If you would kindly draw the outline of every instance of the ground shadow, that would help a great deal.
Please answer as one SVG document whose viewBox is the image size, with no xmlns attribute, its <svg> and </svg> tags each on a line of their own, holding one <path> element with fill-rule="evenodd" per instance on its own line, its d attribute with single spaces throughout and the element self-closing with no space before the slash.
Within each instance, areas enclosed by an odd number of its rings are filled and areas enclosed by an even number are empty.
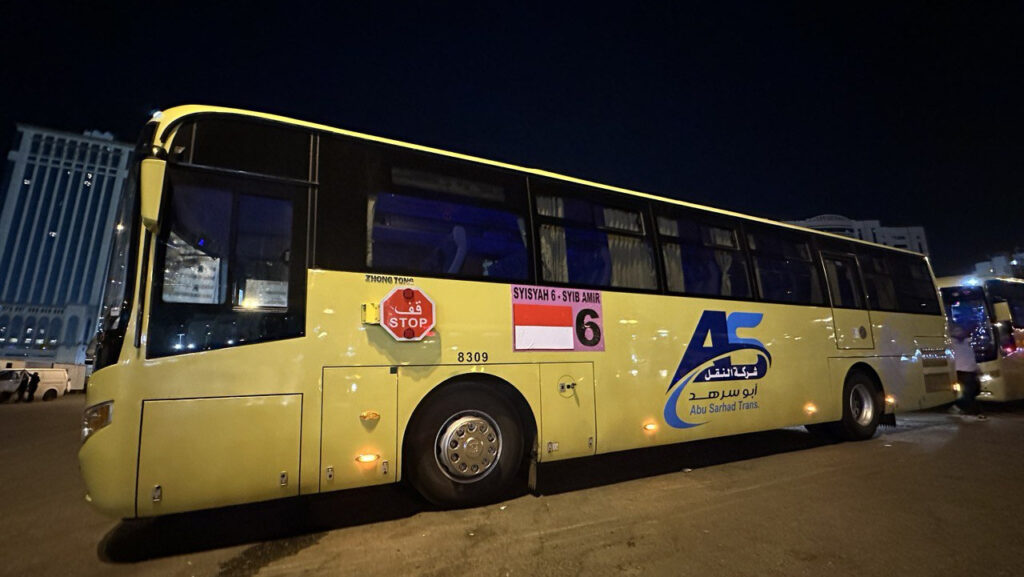
<svg viewBox="0 0 1024 577">
<path fill-rule="evenodd" d="M 537 492 L 541 494 L 556 494 L 690 469 L 701 468 L 777 454 L 808 449 L 835 443 L 833 439 L 808 433 L 804 428 L 783 429 L 696 441 L 673 445 L 626 451 L 582 459 L 551 463 L 539 468 L 537 475 Z"/>
<path fill-rule="evenodd" d="M 98 554 L 101 560 L 116 563 L 132 563 L 151 559 L 267 541 L 307 536 L 336 529 L 408 517 L 432 507 L 405 485 L 399 484 L 307 496 L 144 519 L 123 520 L 108 533 L 98 545 Z"/>
</svg>

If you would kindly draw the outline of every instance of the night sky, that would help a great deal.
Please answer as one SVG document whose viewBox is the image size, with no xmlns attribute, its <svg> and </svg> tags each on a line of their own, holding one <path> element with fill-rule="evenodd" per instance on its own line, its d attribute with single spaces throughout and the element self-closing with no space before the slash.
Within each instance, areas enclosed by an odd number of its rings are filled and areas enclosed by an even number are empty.
<svg viewBox="0 0 1024 577">
<path fill-rule="evenodd" d="M 266 111 L 776 219 L 798 219 L 826 213 L 881 220 L 884 225 L 925 225 L 937 274 L 962 273 L 991 254 L 1024 248 L 1024 77 L 1024 3 L 963 2 L 809 4 L 714 4 L 713 8 L 695 8 L 685 3 L 594 3 L 505 11 L 469 4 L 428 3 L 387 10 L 362 6 L 318 12 L 292 3 L 274 12 L 258 12 L 253 3 L 215 11 L 184 8 L 181 3 L 127 3 L 124 10 L 21 2 L 0 7 L 7 49 L 0 59 L 0 150 L 9 147 L 16 121 L 72 131 L 106 129 L 131 142 L 151 110 L 186 103 L 216 104 Z"/>
</svg>

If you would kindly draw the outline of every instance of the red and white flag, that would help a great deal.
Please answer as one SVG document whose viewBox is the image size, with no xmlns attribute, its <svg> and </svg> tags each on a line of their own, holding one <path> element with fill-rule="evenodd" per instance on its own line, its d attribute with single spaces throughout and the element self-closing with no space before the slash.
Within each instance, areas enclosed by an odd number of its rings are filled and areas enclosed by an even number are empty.
<svg viewBox="0 0 1024 577">
<path fill-rule="evenodd" d="M 573 350 L 574 346 L 572 306 L 563 305 L 549 305 L 513 303 L 513 314 L 515 334 L 515 342 L 514 346 L 516 350 Z"/>
</svg>

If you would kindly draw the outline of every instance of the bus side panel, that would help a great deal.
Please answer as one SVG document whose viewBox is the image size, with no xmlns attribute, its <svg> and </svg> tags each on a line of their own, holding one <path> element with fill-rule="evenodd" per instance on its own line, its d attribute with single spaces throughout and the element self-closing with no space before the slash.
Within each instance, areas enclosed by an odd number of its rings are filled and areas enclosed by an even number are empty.
<svg viewBox="0 0 1024 577">
<path fill-rule="evenodd" d="M 595 362 L 597 390 L 598 450 L 602 453 L 820 422 L 823 416 L 813 408 L 839 396 L 830 384 L 827 357 L 836 353 L 831 308 L 607 292 L 604 296 L 604 324 L 607 343 L 602 360 Z M 728 342 L 729 323 L 733 322 L 737 343 Z M 684 366 L 684 358 L 703 359 L 696 366 Z M 695 374 L 711 375 L 702 383 Z"/>
<path fill-rule="evenodd" d="M 822 413 L 830 416 L 823 421 L 836 421 L 842 416 L 841 393 L 846 377 L 856 364 L 863 364 L 868 366 L 878 375 L 884 394 L 893 398 L 895 405 L 886 404 L 885 413 L 912 411 L 937 405 L 952 400 L 951 388 L 953 383 L 951 372 L 944 359 L 940 358 L 941 366 L 934 366 L 935 361 L 919 354 L 894 357 L 863 357 L 829 358 L 830 371 L 836 394 L 829 404 L 827 409 L 823 408 Z"/>
<path fill-rule="evenodd" d="M 920 401 L 916 406 L 912 405 L 903 406 L 897 402 L 897 411 L 925 409 L 954 401 L 956 395 L 953 386 L 956 381 L 955 363 L 950 352 L 948 352 L 946 337 L 922 336 L 914 339 L 914 360 L 912 373 L 906 380 L 907 386 L 920 386 Z"/>
<path fill-rule="evenodd" d="M 386 483 L 394 480 L 393 465 L 397 460 L 397 403 L 396 376 L 389 367 L 324 368 L 320 479 L 321 492 Z"/>
<path fill-rule="evenodd" d="M 944 317 L 936 315 L 914 315 L 902 313 L 871 312 L 879 358 L 876 363 L 870 363 L 878 372 L 886 393 L 895 396 L 895 412 L 901 412 L 927 408 L 954 401 L 955 397 L 952 386 L 955 379 L 953 360 L 947 346 Z M 894 407 L 887 407 L 887 412 L 891 412 Z"/>
<path fill-rule="evenodd" d="M 978 399 L 1003 402 L 1016 400 L 1024 398 L 1024 353 L 1019 349 L 1013 353 L 1003 356 L 997 360 L 979 363 L 980 394 Z"/>
<path fill-rule="evenodd" d="M 1007 400 L 1015 400 L 1024 398 L 1024 349 L 1019 347 L 1003 357 L 1002 370 L 1006 385 L 1007 395 Z"/>
<path fill-rule="evenodd" d="M 292 394 L 242 397 L 150 401 L 144 402 L 141 433 L 137 504 L 139 516 L 149 516 L 292 496 L 299 494 L 299 457 L 302 395 Z"/>
</svg>

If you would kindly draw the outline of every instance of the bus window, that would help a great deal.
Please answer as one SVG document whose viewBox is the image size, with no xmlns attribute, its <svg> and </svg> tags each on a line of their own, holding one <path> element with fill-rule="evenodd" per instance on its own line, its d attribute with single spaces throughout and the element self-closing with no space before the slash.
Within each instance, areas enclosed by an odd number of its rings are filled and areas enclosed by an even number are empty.
<svg viewBox="0 0 1024 577">
<path fill-rule="evenodd" d="M 380 146 L 336 137 L 323 137 L 319 168 L 321 187 L 318 199 L 316 265 L 333 270 L 367 270 L 385 273 L 416 274 L 492 280 L 528 281 L 530 272 L 525 214 L 526 179 L 495 168 L 485 167 L 458 160 Z"/>
<path fill-rule="evenodd" d="M 1024 328 L 1024 299 L 1010 299 L 1007 301 L 1010 309 L 1012 325 L 1016 328 Z"/>
<path fill-rule="evenodd" d="M 233 195 L 230 191 L 181 183 L 175 190 L 174 201 L 171 205 L 172 223 L 166 243 L 163 289 L 161 295 L 163 302 L 178 303 L 218 304 L 224 300 L 226 289 L 226 266 L 222 267 L 228 249 Z"/>
<path fill-rule="evenodd" d="M 550 282 L 649 290 L 657 288 L 657 279 L 650 240 L 645 236 L 641 213 L 635 209 L 607 206 L 577 197 L 545 193 L 535 195 L 536 210 L 540 224 L 538 231 L 542 270 L 542 280 Z M 538 185 L 542 191 L 554 188 L 550 183 Z"/>
<path fill-rule="evenodd" d="M 658 215 L 658 231 L 662 241 L 661 245 L 668 290 L 672 292 L 700 296 L 719 296 L 737 298 L 748 298 L 752 297 L 746 261 L 739 244 L 737 231 L 732 227 L 715 225 L 698 222 L 690 218 L 678 218 Z"/>
<path fill-rule="evenodd" d="M 941 314 L 936 292 L 930 272 L 924 258 L 906 254 L 892 254 L 887 257 L 888 265 L 895 287 L 899 312 L 923 314 Z"/>
<path fill-rule="evenodd" d="M 289 269 L 291 262 L 291 227 L 293 219 L 292 202 L 286 199 L 248 195 L 238 195 L 236 238 L 232 261 L 235 267 L 236 289 L 232 297 L 232 304 L 248 309 L 257 308 L 287 309 L 289 293 Z"/>
<path fill-rule="evenodd" d="M 866 308 L 859 278 L 856 261 L 851 257 L 844 257 L 828 255 L 822 255 L 824 265 L 833 307 L 861 309 Z"/>
<path fill-rule="evenodd" d="M 1012 326 L 1019 328 L 1024 328 L 1024 283 L 999 279 L 995 279 L 985 281 L 985 286 L 990 298 L 1005 301 L 1010 309 L 1011 321 Z"/>
<path fill-rule="evenodd" d="M 171 159 L 180 163 L 250 172 L 300 180 L 308 180 L 310 172 L 310 134 L 293 128 L 223 117 L 211 116 L 183 125 L 176 134 L 171 149 Z"/>
<path fill-rule="evenodd" d="M 524 220 L 509 211 L 405 194 L 382 193 L 369 195 L 368 202 L 370 229 L 368 237 L 367 266 L 372 270 L 409 272 L 432 275 L 452 275 L 474 278 L 482 277 L 509 280 L 525 280 L 528 274 Z"/>
<path fill-rule="evenodd" d="M 862 269 L 870 307 L 874 310 L 888 311 L 893 312 L 899 310 L 896 295 L 896 290 L 888 270 L 887 260 L 883 256 L 862 251 L 857 255 Z"/>
<path fill-rule="evenodd" d="M 752 254 L 755 270 L 755 274 L 763 300 L 798 304 L 825 305 L 825 300 L 820 281 L 818 266 L 812 259 L 810 247 L 806 240 L 788 235 L 783 232 L 766 229 L 757 229 L 747 233 L 748 244 Z"/>
<path fill-rule="evenodd" d="M 149 358 L 299 336 L 303 333 L 305 276 L 305 231 L 307 187 L 178 168 L 169 170 L 167 222 L 157 244 L 156 269 L 164 272 L 154 279 L 154 295 L 147 348 Z"/>
</svg>

